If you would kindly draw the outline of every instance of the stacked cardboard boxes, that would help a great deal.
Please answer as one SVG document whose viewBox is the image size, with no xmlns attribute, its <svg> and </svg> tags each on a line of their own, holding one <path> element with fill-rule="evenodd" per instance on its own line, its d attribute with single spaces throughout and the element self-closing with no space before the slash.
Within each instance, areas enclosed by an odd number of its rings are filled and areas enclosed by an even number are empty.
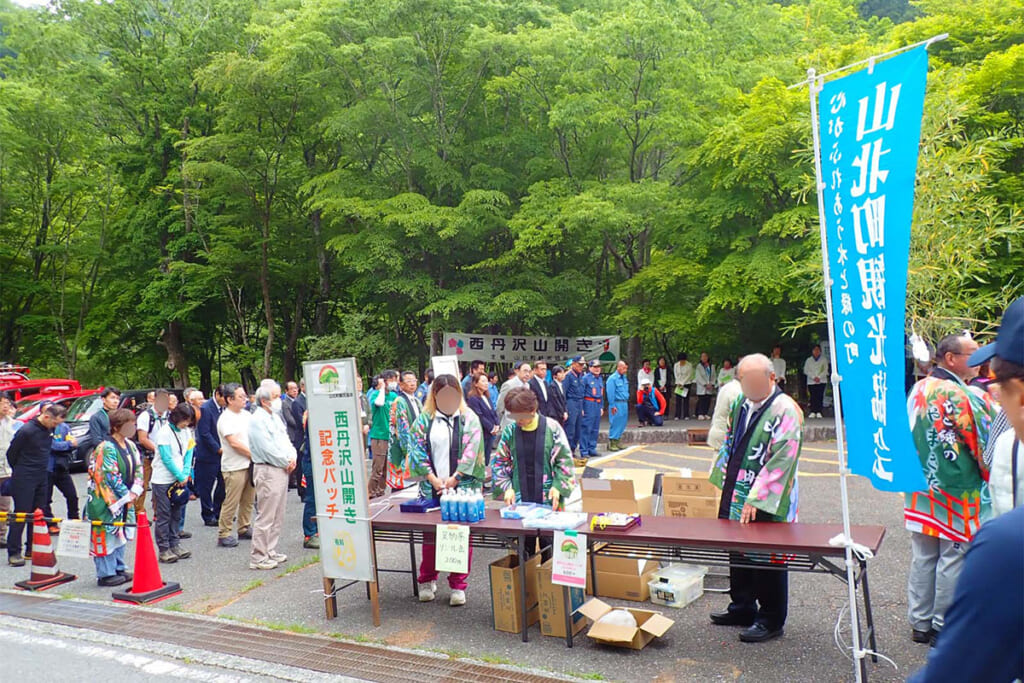
<svg viewBox="0 0 1024 683">
<path fill-rule="evenodd" d="M 664 474 L 662 482 L 662 503 L 665 516 L 692 518 L 716 518 L 718 514 L 720 495 L 720 490 L 709 482 L 708 473 L 683 469 L 677 474 Z"/>
</svg>

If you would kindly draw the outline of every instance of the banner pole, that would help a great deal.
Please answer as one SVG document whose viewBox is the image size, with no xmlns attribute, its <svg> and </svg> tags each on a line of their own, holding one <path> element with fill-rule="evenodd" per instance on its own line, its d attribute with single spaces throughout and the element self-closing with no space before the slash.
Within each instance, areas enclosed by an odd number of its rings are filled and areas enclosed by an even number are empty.
<svg viewBox="0 0 1024 683">
<path fill-rule="evenodd" d="M 856 597 L 856 583 L 850 526 L 849 501 L 847 483 L 848 468 L 840 391 L 841 377 L 837 371 L 837 354 L 831 293 L 832 283 L 827 242 L 824 197 L 825 182 L 822 177 L 820 133 L 818 118 L 818 93 L 822 89 L 815 71 L 812 67 L 807 73 L 807 82 L 809 86 L 818 209 L 827 320 L 830 346 L 829 352 L 830 356 L 836 437 L 838 456 L 847 581 L 855 681 L 862 683 L 864 677 L 863 666 L 864 653 L 861 648 L 858 609 Z"/>
</svg>

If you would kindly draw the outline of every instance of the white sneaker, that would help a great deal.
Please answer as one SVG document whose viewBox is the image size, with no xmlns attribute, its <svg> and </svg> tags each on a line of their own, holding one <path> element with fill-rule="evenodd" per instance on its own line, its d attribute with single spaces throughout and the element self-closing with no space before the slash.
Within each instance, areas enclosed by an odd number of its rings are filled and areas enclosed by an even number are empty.
<svg viewBox="0 0 1024 683">
<path fill-rule="evenodd" d="M 268 558 L 258 562 L 251 561 L 249 564 L 249 568 L 253 570 L 271 570 L 276 568 L 278 564 L 275 560 Z"/>
<path fill-rule="evenodd" d="M 270 558 L 275 561 L 279 564 L 282 564 L 288 560 L 287 555 L 275 552 L 270 552 Z"/>
<path fill-rule="evenodd" d="M 419 600 L 422 602 L 430 602 L 434 600 L 436 591 L 436 581 L 424 584 L 419 584 Z"/>
<path fill-rule="evenodd" d="M 461 606 L 466 604 L 466 598 L 465 591 L 453 589 L 451 592 L 449 604 L 452 606 Z"/>
</svg>

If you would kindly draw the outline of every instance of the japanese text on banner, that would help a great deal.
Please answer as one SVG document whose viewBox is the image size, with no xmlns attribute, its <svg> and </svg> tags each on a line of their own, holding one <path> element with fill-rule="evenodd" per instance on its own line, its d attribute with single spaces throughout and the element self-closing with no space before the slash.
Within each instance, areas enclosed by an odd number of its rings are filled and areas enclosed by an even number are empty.
<svg viewBox="0 0 1024 683">
<path fill-rule="evenodd" d="M 927 66 L 927 50 L 923 46 L 824 85 L 819 95 L 822 183 L 831 286 L 836 361 L 849 446 L 849 462 L 852 472 L 869 477 L 876 488 L 893 491 L 912 491 L 926 487 L 909 429 L 904 398 L 905 302 L 913 196 Z"/>
</svg>

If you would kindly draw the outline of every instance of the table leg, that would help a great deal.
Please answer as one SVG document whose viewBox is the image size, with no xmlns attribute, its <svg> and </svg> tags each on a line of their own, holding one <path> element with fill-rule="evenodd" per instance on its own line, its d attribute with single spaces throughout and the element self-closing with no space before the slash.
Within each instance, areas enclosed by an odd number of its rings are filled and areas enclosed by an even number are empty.
<svg viewBox="0 0 1024 683">
<path fill-rule="evenodd" d="M 411 535 L 409 536 L 409 548 L 411 573 L 414 597 L 419 598 L 419 588 L 417 575 L 416 558 L 415 544 Z"/>
<path fill-rule="evenodd" d="M 573 648 L 573 633 L 572 628 L 573 616 L 570 610 L 569 587 L 562 585 L 562 593 L 564 620 L 566 648 Z"/>
<path fill-rule="evenodd" d="M 592 593 L 595 598 L 598 594 L 596 564 L 595 556 L 593 551 L 594 547 L 594 543 L 588 537 L 587 548 L 591 577 Z"/>
<path fill-rule="evenodd" d="M 528 642 L 529 613 L 530 607 L 527 603 L 527 590 L 526 583 L 527 579 L 525 549 L 526 547 L 526 540 L 525 536 L 519 536 L 517 550 L 519 558 L 520 590 L 520 603 L 522 606 L 522 619 L 521 632 L 522 642 Z"/>
<path fill-rule="evenodd" d="M 860 578 L 863 590 L 864 603 L 869 639 L 869 646 L 872 651 L 872 661 L 878 663 L 877 646 L 877 642 L 868 581 L 868 569 L 866 560 L 860 560 L 860 567 L 861 571 Z"/>
</svg>

